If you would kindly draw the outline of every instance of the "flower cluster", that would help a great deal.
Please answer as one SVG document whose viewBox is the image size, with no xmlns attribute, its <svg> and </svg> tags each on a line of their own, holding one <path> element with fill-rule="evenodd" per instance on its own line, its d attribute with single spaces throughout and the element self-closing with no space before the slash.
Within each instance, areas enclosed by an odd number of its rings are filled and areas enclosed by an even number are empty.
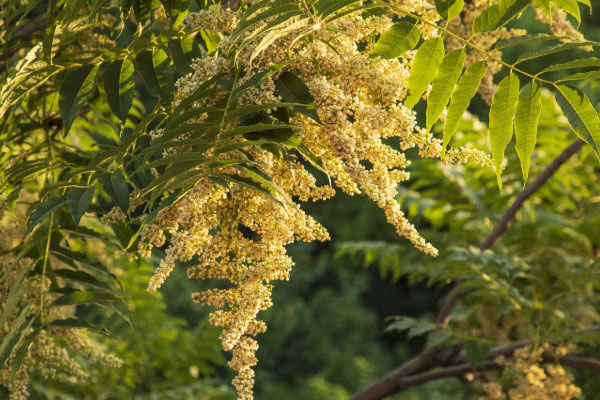
<svg viewBox="0 0 600 400">
<path fill-rule="evenodd" d="M 228 34 L 232 33 L 237 25 L 238 21 L 239 12 L 227 9 L 218 9 L 212 8 L 209 10 L 200 10 L 199 12 L 193 13 L 187 16 L 185 22 L 191 30 L 201 30 L 206 29 L 217 32 L 222 32 Z"/>
<path fill-rule="evenodd" d="M 224 327 L 221 336 L 223 348 L 234 352 L 229 364 L 238 374 L 233 383 L 241 399 L 251 399 L 254 376 L 252 366 L 258 362 L 254 354 L 259 344 L 251 337 L 266 330 L 265 323 L 257 319 L 258 312 L 272 306 L 271 295 L 273 280 L 288 280 L 293 263 L 284 246 L 299 241 L 329 240 L 328 231 L 301 209 L 301 202 L 328 199 L 335 194 L 335 187 L 350 195 L 365 194 L 381 208 L 400 236 L 407 238 L 417 249 L 435 257 L 437 250 L 420 235 L 404 215 L 396 198 L 398 185 L 409 178 L 407 151 L 415 148 L 421 157 L 440 157 L 442 143 L 416 124 L 415 113 L 403 105 L 412 58 L 412 51 L 405 58 L 389 60 L 369 57 L 373 37 L 384 32 L 394 23 L 389 16 L 366 16 L 353 12 L 325 27 L 316 27 L 301 40 L 296 40 L 294 31 L 279 38 L 260 52 L 254 51 L 268 33 L 254 35 L 242 34 L 235 38 L 224 35 L 217 53 L 193 61 L 194 72 L 180 79 L 176 98 L 180 100 L 192 94 L 199 85 L 216 74 L 239 74 L 238 84 L 242 84 L 255 74 L 284 62 L 286 66 L 240 97 L 240 105 L 279 102 L 275 82 L 284 71 L 294 73 L 305 83 L 315 101 L 321 125 L 302 113 L 291 114 L 290 120 L 303 144 L 320 160 L 332 183 L 320 186 L 308 167 L 309 160 L 289 152 L 285 158 L 259 147 L 245 148 L 247 156 L 259 164 L 283 193 L 277 196 L 277 202 L 253 189 L 234 183 L 226 187 L 211 179 L 204 179 L 172 205 L 164 209 L 141 232 L 140 252 L 147 255 L 152 247 L 166 246 L 165 255 L 149 284 L 149 290 L 157 290 L 179 261 L 193 261 L 194 265 L 187 270 L 190 278 L 226 281 L 221 287 L 192 294 L 195 302 L 220 308 L 209 316 L 212 324 Z M 220 10 L 210 10 L 190 15 L 187 20 L 193 30 L 227 25 L 221 33 L 230 33 L 236 13 Z M 489 158 L 481 152 L 461 148 L 448 150 L 445 162 L 472 162 L 490 166 Z M 421 1 L 405 5 L 432 22 L 440 17 Z M 439 32 L 424 25 L 419 27 L 423 35 L 434 38 Z M 238 169 L 226 166 L 215 171 L 234 175 L 243 175 Z M 202 106 L 214 104 L 217 100 L 213 98 L 196 104 Z M 250 38 L 252 43 L 240 49 L 239 43 Z M 234 158 L 240 156 L 232 151 L 220 156 Z"/>
<path fill-rule="evenodd" d="M 535 349 L 530 346 L 523 347 L 515 351 L 512 359 L 508 360 L 501 356 L 495 360 L 503 369 L 504 385 L 497 381 L 491 381 L 477 384 L 486 395 L 479 400 L 567 400 L 578 398 L 581 394 L 581 389 L 574 385 L 574 377 L 559 364 L 551 363 L 543 364 L 545 356 L 551 354 L 555 357 L 564 356 L 574 349 L 561 346 L 554 346 L 547 343 Z"/>
</svg>

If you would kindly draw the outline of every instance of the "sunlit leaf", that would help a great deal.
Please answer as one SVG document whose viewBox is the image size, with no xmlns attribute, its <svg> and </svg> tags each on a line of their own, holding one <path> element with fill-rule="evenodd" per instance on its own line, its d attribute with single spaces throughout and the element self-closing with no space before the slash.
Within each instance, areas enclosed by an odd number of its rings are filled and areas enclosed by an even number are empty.
<svg viewBox="0 0 600 400">
<path fill-rule="evenodd" d="M 487 68 L 487 63 L 484 61 L 480 61 L 469 66 L 461 77 L 451 98 L 447 113 L 443 134 L 442 157 L 447 146 L 458 127 L 459 123 L 471 100 L 476 93 L 478 88 Z"/>
<path fill-rule="evenodd" d="M 433 81 L 431 90 L 428 98 L 426 114 L 426 128 L 428 132 L 436 121 L 437 121 L 447 105 L 453 92 L 454 92 L 456 84 L 463 69 L 464 62 L 466 58 L 466 53 L 464 49 L 459 49 L 450 52 L 444 56 L 436 76 Z"/>
<path fill-rule="evenodd" d="M 376 56 L 388 59 L 399 57 L 407 51 L 414 49 L 420 39 L 420 35 L 419 31 L 414 24 L 406 21 L 400 21 L 389 28 L 381 35 L 371 53 L 372 56 Z"/>
<path fill-rule="evenodd" d="M 142 75 L 145 85 L 151 95 L 168 103 L 172 99 L 174 90 L 174 78 L 170 64 L 170 60 L 165 51 L 156 47 L 151 50 L 142 51 L 136 58 L 136 66 Z"/>
<path fill-rule="evenodd" d="M 463 0 L 435 0 L 435 5 L 438 12 L 446 21 L 452 21 L 455 17 L 459 15 L 463 8 L 464 4 Z"/>
<path fill-rule="evenodd" d="M 490 145 L 498 182 L 498 186 L 502 189 L 501 174 L 501 165 L 504 159 L 504 150 L 511 139 L 513 134 L 513 119 L 515 115 L 519 91 L 519 80 L 515 74 L 511 73 L 499 83 L 499 84 L 490 109 L 489 138 Z"/>
<path fill-rule="evenodd" d="M 66 135 L 78 113 L 86 104 L 93 93 L 95 88 L 96 77 L 99 65 L 87 64 L 68 73 L 65 78 L 60 88 L 59 95 L 59 108 Z"/>
<path fill-rule="evenodd" d="M 73 292 L 59 297 L 54 300 L 50 305 L 50 307 L 57 307 L 69 305 L 74 305 L 88 303 L 95 303 L 101 301 L 112 301 L 121 300 L 123 297 L 108 293 L 104 292 L 86 291 L 82 290 L 78 290 Z"/>
<path fill-rule="evenodd" d="M 418 49 L 413 61 L 409 78 L 407 83 L 408 89 L 408 95 L 404 101 L 404 105 L 410 109 L 415 106 L 425 91 L 427 87 L 433 80 L 444 55 L 444 43 L 442 37 L 427 39 Z"/>
<path fill-rule="evenodd" d="M 128 185 L 124 177 L 121 172 L 117 171 L 113 173 L 103 172 L 97 174 L 98 181 L 102 184 L 104 190 L 115 203 L 120 208 L 125 212 L 127 212 L 129 205 L 129 196 Z"/>
<path fill-rule="evenodd" d="M 531 0 L 499 0 L 496 4 L 492 5 L 477 16 L 473 23 L 472 30 L 474 34 L 488 32 L 501 27 L 505 25 L 509 22 L 531 4 Z"/>
<path fill-rule="evenodd" d="M 201 53 L 198 42 L 194 38 L 193 36 L 188 36 L 184 38 L 174 38 L 169 40 L 169 49 L 175 66 L 180 72 L 184 74 L 192 72 L 191 64 L 194 59 L 201 57 Z"/>
<path fill-rule="evenodd" d="M 586 95 L 578 89 L 567 85 L 558 85 L 555 95 L 556 100 L 577 136 L 587 143 L 591 145 L 598 156 L 600 157 L 599 147 L 600 141 L 600 120 L 596 110 Z"/>
<path fill-rule="evenodd" d="M 593 67 L 600 66 L 600 59 L 593 57 L 589 57 L 591 58 L 580 59 L 558 64 L 551 65 L 541 70 L 539 74 L 554 71 L 579 68 Z"/>
<path fill-rule="evenodd" d="M 94 192 L 94 188 L 87 188 L 73 187 L 68 189 L 67 194 L 67 200 L 70 212 L 74 219 L 76 224 L 78 224 L 81 218 L 89 208 Z"/>
<path fill-rule="evenodd" d="M 294 109 L 312 119 L 318 123 L 322 123 L 318 115 L 314 98 L 307 87 L 302 80 L 295 75 L 289 72 L 283 72 L 275 82 L 275 93 L 283 99 L 283 101 L 291 103 L 306 104 L 306 106 L 295 106 Z"/>
<path fill-rule="evenodd" d="M 521 54 L 518 58 L 515 64 L 525 61 L 553 54 L 560 52 L 583 47 L 597 46 L 600 43 L 593 42 L 587 41 L 589 42 L 573 42 L 560 44 L 542 49 L 538 50 L 534 50 Z"/>
<path fill-rule="evenodd" d="M 67 200 L 66 196 L 62 196 L 57 198 L 52 198 L 36 206 L 30 216 L 29 221 L 29 228 L 32 229 L 40 223 L 53 212 L 57 211 Z"/>
<path fill-rule="evenodd" d="M 595 70 L 597 71 L 592 71 L 572 74 L 561 78 L 557 82 L 569 81 L 578 80 L 596 80 L 600 79 L 600 70 Z"/>
<path fill-rule="evenodd" d="M 514 122 L 515 124 L 516 150 L 520 160 L 524 182 L 527 182 L 528 178 L 530 158 L 533 152 L 537 139 L 538 119 L 542 109 L 541 94 L 541 87 L 534 81 L 524 85 L 519 94 Z"/>
<path fill-rule="evenodd" d="M 105 69 L 103 78 L 104 88 L 109 106 L 114 114 L 123 122 L 127 119 L 128 114 L 132 104 L 134 92 L 134 84 L 133 80 L 134 66 L 129 57 L 111 62 Z"/>
</svg>

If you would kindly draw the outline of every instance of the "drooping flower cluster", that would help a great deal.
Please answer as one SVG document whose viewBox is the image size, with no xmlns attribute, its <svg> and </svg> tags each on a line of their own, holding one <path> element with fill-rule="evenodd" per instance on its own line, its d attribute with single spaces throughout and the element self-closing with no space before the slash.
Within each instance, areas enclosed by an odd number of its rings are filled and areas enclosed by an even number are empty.
<svg viewBox="0 0 600 400">
<path fill-rule="evenodd" d="M 479 400 L 567 400 L 578 398 L 581 394 L 581 389 L 574 384 L 574 377 L 559 364 L 554 362 L 548 362 L 544 365 L 544 354 L 551 354 L 555 357 L 564 356 L 573 350 L 563 346 L 554 346 L 547 343 L 535 349 L 529 346 L 516 350 L 512 359 L 508 360 L 503 357 L 499 357 L 495 360 L 503 369 L 503 379 L 504 385 L 497 381 L 490 381 L 476 385 L 486 394 Z"/>
<path fill-rule="evenodd" d="M 250 90 L 239 99 L 241 104 L 263 104 L 282 101 L 276 93 L 276 81 L 283 71 L 298 74 L 315 100 L 321 125 L 301 113 L 292 114 L 290 120 L 303 144 L 321 160 L 334 185 L 319 185 L 302 157 L 282 158 L 259 147 L 245 148 L 248 154 L 285 194 L 276 202 L 255 190 L 236 184 L 225 187 L 205 178 L 178 201 L 161 212 L 141 233 L 141 253 L 147 255 L 152 247 L 168 244 L 166 253 L 149 284 L 149 290 L 157 290 L 178 262 L 194 260 L 194 266 L 188 269 L 189 278 L 223 280 L 226 286 L 192 294 L 195 302 L 220 308 L 209 317 L 212 324 L 224 327 L 221 338 L 224 349 L 233 351 L 233 357 L 229 364 L 238 374 L 233 383 L 241 399 L 251 399 L 254 376 L 252 366 L 258 362 L 254 354 L 259 344 L 251 337 L 266 330 L 265 323 L 257 319 L 258 312 L 271 306 L 272 281 L 289 279 L 292 262 L 284 247 L 295 241 L 328 240 L 328 232 L 301 209 L 299 202 L 327 199 L 335 194 L 334 186 L 349 194 L 365 194 L 383 210 L 389 222 L 418 249 L 434 256 L 438 251 L 422 237 L 404 215 L 395 197 L 399 183 L 408 179 L 406 150 L 416 148 L 422 157 L 440 157 L 442 143 L 416 124 L 415 113 L 403 105 L 412 54 L 403 59 L 387 60 L 368 56 L 374 35 L 383 33 L 393 23 L 389 16 L 363 16 L 356 12 L 339 19 L 329 26 L 315 29 L 300 41 L 295 40 L 295 31 L 280 38 L 257 55 L 254 50 L 265 34 L 259 35 L 235 57 L 227 52 L 248 37 L 243 35 L 236 39 L 224 36 L 217 55 L 194 60 L 194 72 L 179 80 L 177 97 L 181 100 L 195 91 L 199 84 L 218 73 L 233 74 L 239 72 L 241 85 L 256 73 L 283 62 L 288 63 L 282 70 L 266 78 L 259 87 Z M 218 11 L 205 11 L 199 15 L 190 15 L 187 20 L 193 30 L 226 24 L 228 33 L 235 14 L 227 11 L 226 17 Z M 450 149 L 445 157 L 448 162 L 472 162 L 489 166 L 489 158 L 479 151 L 464 149 Z M 434 20 L 440 17 L 420 3 L 412 8 Z M 223 167 L 220 173 L 241 174 L 233 167 Z M 197 106 L 213 105 L 218 99 L 212 98 Z M 427 35 L 436 36 L 437 32 L 428 29 Z M 236 157 L 234 153 L 225 156 Z"/>
</svg>

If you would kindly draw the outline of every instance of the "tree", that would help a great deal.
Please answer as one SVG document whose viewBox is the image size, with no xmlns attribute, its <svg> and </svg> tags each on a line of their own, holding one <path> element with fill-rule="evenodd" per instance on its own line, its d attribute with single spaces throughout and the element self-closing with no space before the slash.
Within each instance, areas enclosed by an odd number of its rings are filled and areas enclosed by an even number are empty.
<svg viewBox="0 0 600 400">
<path fill-rule="evenodd" d="M 478 166 L 470 172 L 493 169 L 500 191 L 505 150 L 514 133 L 523 181 L 527 182 L 541 114 L 555 108 L 550 92 L 578 139 L 520 194 L 480 249 L 487 250 L 494 244 L 525 200 L 586 142 L 597 157 L 600 138 L 600 119 L 589 97 L 572 82 L 597 80 L 600 61 L 593 57 L 577 58 L 531 70 L 532 61 L 566 51 L 593 50 L 599 43 L 585 40 L 566 16 L 581 21 L 577 2 L 511 1 L 486 2 L 438 1 L 434 7 L 422 2 L 259 0 L 250 4 L 140 1 L 7 2 L 3 7 L 4 60 L 0 112 L 3 153 L 2 190 L 13 226 L 6 226 L 2 265 L 2 382 L 15 398 L 26 395 L 27 375 L 40 362 L 51 360 L 42 352 L 53 341 L 59 354 L 80 350 L 92 354 L 85 346 L 64 347 L 60 340 L 79 343 L 86 335 L 73 336 L 72 329 L 83 329 L 110 334 L 106 327 L 80 317 L 72 306 L 92 305 L 127 321 L 127 302 L 114 271 L 106 267 L 106 251 L 161 260 L 147 287 L 156 291 L 179 262 L 187 264 L 189 276 L 215 284 L 191 295 L 195 302 L 219 308 L 209 316 L 211 324 L 224 327 L 220 337 L 223 348 L 234 353 L 229 365 L 238 375 L 232 380 L 240 398 L 252 398 L 258 334 L 267 327 L 256 315 L 270 306 L 274 280 L 287 280 L 293 263 L 285 248 L 294 241 L 328 240 L 327 230 L 303 210 L 305 201 L 331 199 L 337 189 L 350 194 L 364 193 L 383 211 L 389 224 L 414 247 L 430 257 L 439 254 L 407 218 L 396 198 L 398 184 L 409 179 L 409 162 L 434 157 L 447 164 L 469 163 Z M 564 364 L 598 368 L 594 360 L 561 355 L 563 347 L 527 348 L 526 329 L 481 341 L 444 330 L 460 290 L 451 293 L 435 323 L 400 318 L 391 328 L 437 333 L 437 344 L 355 398 L 378 398 L 430 379 L 500 368 L 509 371 L 557 360 Z M 517 321 L 537 306 L 519 293 L 520 280 L 492 279 L 493 285 L 461 279 L 465 270 L 414 271 L 434 281 L 452 279 L 473 298 L 485 291 L 499 296 L 514 306 Z M 491 158 L 471 141 L 460 147 L 449 147 L 476 92 L 489 107 L 489 139 Z M 520 15 L 532 7 L 548 33 L 535 33 L 516 28 Z M 458 258 L 472 267 L 507 262 L 469 251 Z M 554 337 L 537 335 L 548 342 L 589 321 L 582 317 L 555 325 Z M 69 373 L 83 379 L 79 364 L 69 361 Z M 49 362 L 48 375 L 60 375 L 60 363 Z M 512 343 L 489 349 L 489 343 L 508 338 Z M 528 49 L 509 61 L 511 48 Z M 553 369 L 554 374 L 569 383 L 570 376 Z M 577 301 L 592 301 L 593 289 Z M 510 361 L 488 359 L 490 354 L 508 357 Z M 92 353 L 112 365 L 118 361 Z M 495 85 L 494 75 L 507 74 Z M 565 398 L 577 393 L 570 385 Z M 479 267 L 478 276 L 490 276 Z"/>
</svg>

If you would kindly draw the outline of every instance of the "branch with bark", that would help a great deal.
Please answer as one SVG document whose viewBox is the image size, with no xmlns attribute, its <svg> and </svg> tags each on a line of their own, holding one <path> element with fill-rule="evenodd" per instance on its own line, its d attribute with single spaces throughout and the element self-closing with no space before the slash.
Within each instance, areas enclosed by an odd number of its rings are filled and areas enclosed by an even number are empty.
<svg viewBox="0 0 600 400">
<path fill-rule="evenodd" d="M 492 360 L 487 360 L 476 365 L 472 365 L 468 363 L 457 364 L 442 368 L 434 369 L 418 374 L 406 377 L 399 377 L 397 384 L 401 391 L 402 390 L 421 385 L 431 381 L 455 377 L 456 378 L 464 377 L 468 373 L 479 373 L 494 370 L 502 369 L 503 366 Z M 595 372 L 600 373 L 600 361 L 590 358 L 565 356 L 556 358 L 551 355 L 543 355 L 542 363 L 557 363 L 570 367 L 588 369 Z"/>
<path fill-rule="evenodd" d="M 473 372 L 472 368 L 465 360 L 461 345 L 455 345 L 450 347 L 429 349 L 410 359 L 395 369 L 378 381 L 352 396 L 350 400 L 379 400 L 411 387 L 433 380 L 451 377 L 460 377 L 469 372 Z M 562 165 L 581 149 L 584 144 L 583 140 L 577 140 L 564 149 L 534 181 L 523 190 L 501 217 L 493 230 L 480 244 L 479 249 L 483 251 L 491 248 L 506 231 L 518 212 L 526 201 L 542 186 L 547 182 Z M 451 314 L 459 299 L 458 288 L 465 280 L 458 280 L 442 305 L 435 321 L 441 329 L 448 324 Z M 527 340 L 491 349 L 489 359 L 477 367 L 479 372 L 500 368 L 492 359 L 500 355 L 510 355 L 518 348 L 528 344 Z M 600 371 L 600 361 L 585 358 L 562 357 L 557 360 L 565 365 L 590 369 L 596 371 Z"/>
</svg>

